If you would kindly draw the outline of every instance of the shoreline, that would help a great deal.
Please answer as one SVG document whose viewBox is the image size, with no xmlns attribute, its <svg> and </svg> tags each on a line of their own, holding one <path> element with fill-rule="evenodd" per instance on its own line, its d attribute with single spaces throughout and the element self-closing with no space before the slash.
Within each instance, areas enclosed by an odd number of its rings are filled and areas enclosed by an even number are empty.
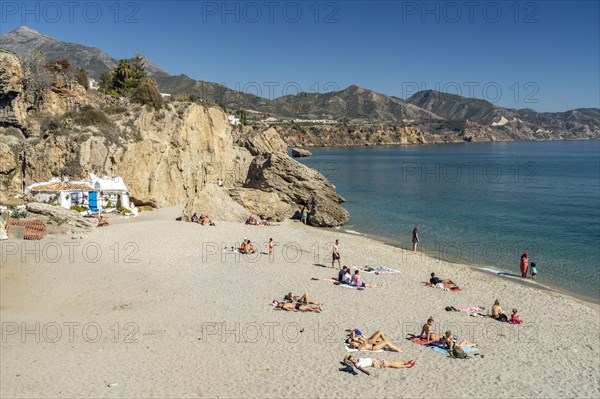
<svg viewBox="0 0 600 399">
<path fill-rule="evenodd" d="M 600 310 L 600 298 L 588 296 L 583 294 L 566 289 L 560 286 L 546 283 L 544 284 L 534 281 L 529 277 L 523 279 L 519 276 L 517 271 L 512 271 L 507 268 L 503 268 L 499 266 L 488 266 L 476 261 L 470 261 L 464 257 L 459 260 L 454 260 L 437 256 L 435 251 L 423 251 L 419 249 L 416 251 L 429 259 L 433 260 L 433 263 L 441 261 L 451 264 L 465 266 L 482 273 L 496 277 L 506 281 L 510 281 L 517 284 L 568 296 L 575 300 L 579 301 L 597 310 Z M 341 225 L 338 231 L 351 236 L 363 237 L 379 243 L 406 251 L 413 251 L 409 248 L 405 248 L 403 244 L 411 244 L 407 242 L 397 241 L 389 237 L 377 236 L 364 233 L 355 230 L 345 231 Z M 328 230 L 338 230 L 334 228 L 322 228 Z"/>
<path fill-rule="evenodd" d="M 341 148 L 339 149 L 372 147 L 403 147 L 416 146 L 439 145 L 462 144 L 479 144 L 502 143 L 533 143 L 582 141 L 600 141 L 600 137 L 588 138 L 576 138 L 554 139 L 526 140 L 510 140 L 488 141 L 455 141 L 423 143 L 376 143 L 360 145 L 350 145 L 342 146 L 338 145 L 326 146 L 319 145 L 311 146 L 288 146 L 289 150 L 292 148 L 329 149 Z"/>
</svg>

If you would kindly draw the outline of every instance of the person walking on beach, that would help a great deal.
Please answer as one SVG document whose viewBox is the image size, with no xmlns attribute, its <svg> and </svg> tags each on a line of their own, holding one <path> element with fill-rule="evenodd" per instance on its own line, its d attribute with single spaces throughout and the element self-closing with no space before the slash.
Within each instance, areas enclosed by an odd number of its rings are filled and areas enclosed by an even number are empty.
<svg viewBox="0 0 600 399">
<path fill-rule="evenodd" d="M 306 206 L 304 206 L 302 211 L 301 218 L 301 222 L 306 225 L 307 223 L 307 221 L 309 210 Z"/>
<path fill-rule="evenodd" d="M 527 277 L 528 265 L 528 252 L 526 252 L 521 256 L 520 261 L 520 269 L 522 276 L 522 278 L 526 278 Z"/>
<path fill-rule="evenodd" d="M 413 252 L 416 252 L 418 242 L 419 242 L 418 230 L 416 226 L 413 230 L 412 235 L 412 240 Z"/>
<path fill-rule="evenodd" d="M 336 239 L 334 246 L 333 244 L 332 261 L 332 268 L 335 268 L 335 264 L 336 260 L 337 260 L 339 268 L 342 268 L 341 262 L 340 258 L 341 260 L 339 249 L 339 239 Z"/>
<path fill-rule="evenodd" d="M 270 238 L 268 246 L 269 251 L 269 255 L 272 255 L 273 253 L 274 245 L 273 238 Z"/>
</svg>

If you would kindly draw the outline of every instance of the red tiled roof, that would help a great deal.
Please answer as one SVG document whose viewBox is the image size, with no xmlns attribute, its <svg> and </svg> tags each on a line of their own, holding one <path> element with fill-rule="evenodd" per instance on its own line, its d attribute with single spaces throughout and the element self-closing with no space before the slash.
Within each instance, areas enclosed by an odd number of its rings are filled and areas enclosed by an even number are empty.
<svg viewBox="0 0 600 399">
<path fill-rule="evenodd" d="M 29 240 L 40 240 L 45 237 L 46 225 L 42 221 L 35 219 L 31 220 L 23 219 L 19 219 L 9 218 L 7 226 L 10 230 L 10 226 L 25 226 L 25 232 L 24 239 Z"/>
</svg>

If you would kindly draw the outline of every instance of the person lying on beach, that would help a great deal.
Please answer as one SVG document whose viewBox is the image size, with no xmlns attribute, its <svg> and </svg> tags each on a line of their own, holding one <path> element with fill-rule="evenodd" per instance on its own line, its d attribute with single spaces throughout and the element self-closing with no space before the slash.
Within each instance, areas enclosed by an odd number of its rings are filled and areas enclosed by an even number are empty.
<svg viewBox="0 0 600 399">
<path fill-rule="evenodd" d="M 442 284 L 451 286 L 455 287 L 457 286 L 452 280 L 448 279 L 441 279 L 436 276 L 434 272 L 433 273 L 432 271 L 430 280 L 429 280 L 432 285 Z"/>
<path fill-rule="evenodd" d="M 303 304 L 323 305 L 309 297 L 306 293 L 303 295 L 299 297 L 298 296 L 294 296 L 292 292 L 289 292 L 288 294 L 284 296 L 284 299 L 290 301 L 295 302 L 299 302 Z"/>
<path fill-rule="evenodd" d="M 198 215 L 196 214 L 198 213 L 194 213 L 192 216 L 190 221 L 193 223 L 198 223 L 199 219 Z"/>
<path fill-rule="evenodd" d="M 106 226 L 110 225 L 110 224 L 107 219 L 103 216 L 99 214 L 98 217 L 98 222 L 99 220 L 98 227 Z"/>
<path fill-rule="evenodd" d="M 369 272 L 374 270 L 373 268 L 368 265 L 364 265 L 361 270 L 364 271 Z"/>
<path fill-rule="evenodd" d="M 210 215 L 201 215 L 200 220 L 199 218 L 199 223 L 203 225 L 214 225 L 214 224 L 211 220 L 209 216 Z"/>
<path fill-rule="evenodd" d="M 402 350 L 398 347 L 389 341 L 382 331 L 378 330 L 368 339 L 361 335 L 356 334 L 355 330 L 352 330 L 350 337 L 346 341 L 346 342 L 350 348 L 359 350 L 378 351 L 384 349 L 388 349 L 394 352 L 402 352 Z"/>
<path fill-rule="evenodd" d="M 358 288 L 379 288 L 382 286 L 375 284 L 368 284 L 362 281 L 359 272 L 358 268 L 354 273 L 351 280 L 350 285 L 356 286 Z"/>
<path fill-rule="evenodd" d="M 440 340 L 444 348 L 448 349 L 451 354 L 454 351 L 455 347 L 460 347 L 461 349 L 467 347 L 477 347 L 478 343 L 471 342 L 463 340 L 458 344 L 452 333 L 449 329 L 445 334 Z"/>
<path fill-rule="evenodd" d="M 504 310 L 502 309 L 500 305 L 500 301 L 497 299 L 494 304 L 492 308 L 492 313 L 491 317 L 499 321 L 504 322 L 508 322 L 508 317 Z"/>
<path fill-rule="evenodd" d="M 370 367 L 377 368 L 412 368 L 416 363 L 415 361 L 411 360 L 407 362 L 401 362 L 368 358 L 355 358 L 352 356 L 348 356 L 345 360 L 355 366 L 359 370 L 365 374 L 370 375 L 370 373 L 366 369 Z"/>
<path fill-rule="evenodd" d="M 418 338 L 422 338 L 427 340 L 428 341 L 436 341 L 440 340 L 443 336 L 433 333 L 433 326 L 434 320 L 431 316 L 427 321 L 426 324 L 423 325 L 422 330 Z"/>
<path fill-rule="evenodd" d="M 305 305 L 300 302 L 292 303 L 288 303 L 273 301 L 273 303 L 277 308 L 288 311 L 314 312 L 322 312 L 322 305 L 310 305 L 312 304 Z"/>
</svg>

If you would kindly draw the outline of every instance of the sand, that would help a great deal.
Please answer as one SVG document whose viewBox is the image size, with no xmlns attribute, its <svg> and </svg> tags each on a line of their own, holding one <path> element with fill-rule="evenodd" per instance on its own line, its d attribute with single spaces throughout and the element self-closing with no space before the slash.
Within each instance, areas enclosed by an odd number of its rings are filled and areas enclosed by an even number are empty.
<svg viewBox="0 0 600 399">
<path fill-rule="evenodd" d="M 40 242 L 3 242 L 0 294 L 2 332 L 0 374 L 0 397 L 201 397 L 302 398 L 357 397 L 600 397 L 600 318 L 598 307 L 561 293 L 544 290 L 486 274 L 465 265 L 451 264 L 383 244 L 369 238 L 309 227 L 290 221 L 268 228 L 221 222 L 214 228 L 176 221 L 182 209 L 178 207 L 143 213 L 136 219 L 120 220 L 81 239 L 51 236 Z M 414 359 L 417 365 L 411 369 L 372 369 L 371 377 L 338 371 L 347 353 L 342 344 L 346 329 L 357 328 L 369 334 L 382 329 L 404 353 L 357 353 L 361 357 L 404 361 Z M 452 359 L 406 340 L 407 333 L 417 333 L 428 317 L 433 315 L 437 333 L 450 328 L 457 337 L 479 342 L 479 355 L 465 360 Z M 322 280 L 337 274 L 330 266 L 331 243 L 339 237 L 343 264 L 354 266 L 368 265 L 396 268 L 401 273 L 363 276 L 364 281 L 383 284 L 383 288 L 360 291 L 338 287 Z M 525 324 L 518 326 L 443 310 L 448 304 L 457 307 L 475 305 L 489 308 L 497 298 L 506 310 L 517 307 Z M 325 304 L 323 314 L 276 311 L 269 303 L 289 292 L 306 293 Z M 264 248 L 270 236 L 277 242 L 274 255 L 246 256 L 222 253 L 222 247 L 237 244 L 246 236 Z M 431 271 L 460 283 L 464 291 L 455 293 L 422 286 Z"/>
</svg>

